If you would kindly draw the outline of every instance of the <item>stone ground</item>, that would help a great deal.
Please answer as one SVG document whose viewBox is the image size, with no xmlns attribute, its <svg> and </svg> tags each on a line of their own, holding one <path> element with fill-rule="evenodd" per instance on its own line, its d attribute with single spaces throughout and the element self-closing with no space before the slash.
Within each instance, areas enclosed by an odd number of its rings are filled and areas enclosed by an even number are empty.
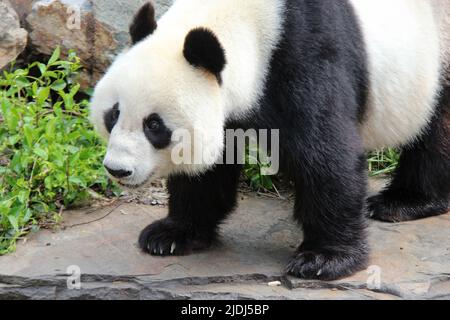
<svg viewBox="0 0 450 320">
<path fill-rule="evenodd" d="M 26 242 L 18 245 L 17 252 L 0 258 L 0 299 L 22 298 L 43 299 L 271 299 L 450 299 L 450 214 L 415 222 L 389 224 L 372 221 L 369 228 L 370 242 L 372 249 L 370 270 L 361 272 L 349 278 L 332 282 L 310 281 L 299 280 L 284 274 L 282 270 L 303 236 L 291 219 L 292 202 L 285 200 L 243 194 L 238 209 L 222 228 L 222 243 L 214 249 L 189 256 L 162 258 L 141 254 L 136 245 L 137 237 L 142 228 L 154 220 L 166 216 L 167 209 L 163 206 L 153 206 L 120 201 L 110 206 L 95 210 L 66 212 L 64 226 L 60 231 L 43 230 L 29 236 Z M 72 265 L 79 266 L 82 274 L 80 291 L 67 288 L 67 268 Z M 272 281 L 280 281 L 279 286 L 268 286 Z M 380 286 L 375 288 L 378 279 Z"/>
</svg>

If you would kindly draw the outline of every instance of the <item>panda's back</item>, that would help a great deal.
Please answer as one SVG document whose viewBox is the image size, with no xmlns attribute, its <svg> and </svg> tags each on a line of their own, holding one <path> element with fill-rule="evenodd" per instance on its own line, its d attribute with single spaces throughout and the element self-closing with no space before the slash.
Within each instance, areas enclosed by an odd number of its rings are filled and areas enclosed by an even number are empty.
<svg viewBox="0 0 450 320">
<path fill-rule="evenodd" d="M 443 62 L 441 52 L 439 26 L 431 1 L 423 0 L 350 0 L 356 12 L 363 34 L 367 51 L 369 80 L 368 102 L 366 108 L 366 113 L 361 128 L 362 137 L 366 148 L 371 149 L 389 146 L 400 146 L 413 140 L 426 126 L 432 116 L 440 88 Z"/>
<path fill-rule="evenodd" d="M 304 63 L 301 58 L 306 51 L 314 50 L 316 44 L 308 37 L 303 39 L 304 29 L 321 30 L 325 32 L 323 39 L 332 39 L 344 49 L 349 57 L 344 68 L 351 71 L 347 77 L 352 79 L 360 109 L 348 107 L 345 112 L 358 113 L 361 135 L 366 149 L 403 145 L 415 139 L 428 124 L 434 112 L 443 78 L 443 70 L 448 70 L 450 59 L 450 0 L 341 0 L 337 1 L 291 0 L 210 0 L 206 6 L 202 0 L 178 0 L 158 23 L 158 28 L 147 42 L 149 46 L 164 47 L 164 52 L 172 52 L 176 59 L 182 59 L 180 53 L 185 34 L 194 27 L 203 26 L 213 30 L 221 42 L 226 53 L 227 64 L 222 74 L 225 115 L 231 120 L 242 119 L 247 120 L 261 110 L 262 101 L 268 101 L 279 94 L 280 83 L 288 81 L 286 74 L 293 73 L 294 77 L 300 77 L 299 65 Z M 324 45 L 325 53 L 333 53 L 332 46 Z M 282 103 L 272 108 L 278 116 Z M 366 49 L 364 57 L 358 55 L 361 47 Z M 356 27 L 361 30 L 363 38 L 355 34 Z M 354 9 L 355 15 L 349 13 L 349 3 Z M 295 113 L 296 106 L 284 114 Z M 260 118 L 269 119 L 268 115 L 262 114 Z M 301 85 L 309 83 L 302 78 Z"/>
</svg>

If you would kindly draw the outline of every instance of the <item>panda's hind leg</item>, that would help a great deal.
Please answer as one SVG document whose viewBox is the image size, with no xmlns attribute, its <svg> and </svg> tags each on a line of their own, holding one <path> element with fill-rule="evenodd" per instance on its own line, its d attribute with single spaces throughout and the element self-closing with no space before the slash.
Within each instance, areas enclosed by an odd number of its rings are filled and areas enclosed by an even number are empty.
<svg viewBox="0 0 450 320">
<path fill-rule="evenodd" d="M 435 114 L 426 131 L 416 140 L 411 144 L 404 147 L 400 159 L 399 165 L 390 184 L 379 194 L 368 199 L 368 205 L 370 214 L 373 219 L 390 222 L 396 222 L 414 220 L 439 215 L 448 212 L 450 202 L 449 198 L 450 194 L 450 85 L 447 85 L 443 91 Z"/>
</svg>

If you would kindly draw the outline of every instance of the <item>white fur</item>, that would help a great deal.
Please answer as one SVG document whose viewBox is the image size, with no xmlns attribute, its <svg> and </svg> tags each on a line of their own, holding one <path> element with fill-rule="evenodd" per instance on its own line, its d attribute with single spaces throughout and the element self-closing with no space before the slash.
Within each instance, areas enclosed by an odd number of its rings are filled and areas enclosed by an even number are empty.
<svg viewBox="0 0 450 320">
<path fill-rule="evenodd" d="M 441 61 L 439 27 L 431 4 L 434 0 L 351 0 L 361 23 L 368 52 L 370 79 L 369 103 L 365 121 L 361 128 L 364 143 L 367 149 L 372 149 L 389 146 L 398 146 L 412 141 L 427 124 L 433 112 L 440 84 Z"/>
<path fill-rule="evenodd" d="M 235 114 L 241 115 L 256 105 L 258 97 L 262 92 L 271 53 L 278 40 L 282 26 L 282 9 L 278 0 L 207 0 L 178 0 L 158 22 L 158 28 L 152 35 L 117 58 L 113 65 L 97 86 L 92 101 L 92 119 L 99 132 L 109 139 L 108 151 L 104 163 L 112 169 L 123 169 L 133 171 L 133 175 L 121 182 L 132 185 L 138 185 L 155 176 L 164 176 L 177 171 L 181 171 L 195 174 L 205 170 L 208 164 L 182 165 L 175 166 L 171 160 L 171 146 L 163 150 L 155 150 L 147 140 L 143 132 L 143 119 L 153 113 L 158 113 L 170 130 L 187 129 L 193 138 L 202 135 L 193 142 L 194 146 L 201 146 L 204 153 L 217 158 L 221 153 L 223 146 L 223 127 L 226 117 Z M 215 33 L 226 52 L 227 64 L 222 74 L 223 86 L 220 86 L 214 76 L 201 69 L 192 67 L 185 59 L 182 53 L 185 38 L 189 31 L 197 27 L 207 27 Z M 119 101 L 121 115 L 111 134 L 107 133 L 103 120 L 103 114 Z"/>
<path fill-rule="evenodd" d="M 443 75 L 450 83 L 450 0 L 429 0 L 433 7 L 433 11 L 439 28 L 440 46 Z"/>
</svg>

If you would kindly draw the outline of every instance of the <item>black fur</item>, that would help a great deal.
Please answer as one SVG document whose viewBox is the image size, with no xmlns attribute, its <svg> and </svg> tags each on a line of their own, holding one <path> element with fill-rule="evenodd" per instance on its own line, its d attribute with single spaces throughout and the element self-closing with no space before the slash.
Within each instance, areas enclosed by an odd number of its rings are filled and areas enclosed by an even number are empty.
<svg viewBox="0 0 450 320">
<path fill-rule="evenodd" d="M 171 143 L 172 131 L 166 126 L 164 122 L 158 114 L 152 114 L 144 120 L 143 126 L 143 130 L 146 137 L 153 146 L 157 149 L 163 149 L 167 147 Z M 154 128 L 152 125 L 152 123 L 157 125 Z"/>
<path fill-rule="evenodd" d="M 368 250 L 366 242 L 364 209 L 366 192 L 366 161 L 358 126 L 363 117 L 368 85 L 367 59 L 362 36 L 352 9 L 346 1 L 325 0 L 321 1 L 299 0 L 289 0 L 284 36 L 273 58 L 266 94 L 261 104 L 261 108 L 250 127 L 280 128 L 280 156 L 285 173 L 294 181 L 296 193 L 294 216 L 301 223 L 304 233 L 304 239 L 288 266 L 288 272 L 299 277 L 329 280 L 350 275 L 366 266 Z"/>
<path fill-rule="evenodd" d="M 106 112 L 105 113 L 103 118 L 105 126 L 108 132 L 109 132 L 110 134 L 114 127 L 117 122 L 120 115 L 119 104 L 117 103 L 113 106 L 114 107 Z"/>
<path fill-rule="evenodd" d="M 152 224 L 142 231 L 139 240 L 140 247 L 146 252 L 156 255 L 170 255 L 172 243 L 176 241 L 176 248 L 173 254 L 180 255 L 189 253 L 193 250 L 203 249 L 212 245 L 217 237 L 218 224 L 233 210 L 236 204 L 237 190 L 241 168 L 239 165 L 218 165 L 198 178 L 184 175 L 171 176 L 168 181 L 168 187 L 170 195 L 169 202 L 169 213 L 168 217 Z"/>
<path fill-rule="evenodd" d="M 148 2 L 142 6 L 135 16 L 133 21 L 129 28 L 129 32 L 132 40 L 132 44 L 136 44 L 145 38 L 150 35 L 155 31 L 157 27 L 157 23 L 155 19 L 155 11 L 152 3 Z"/>
<path fill-rule="evenodd" d="M 183 52 L 185 58 L 190 64 L 196 67 L 201 67 L 215 75 L 220 84 L 221 82 L 221 74 L 226 64 L 225 52 L 217 38 L 212 31 L 204 28 L 197 28 L 190 31 L 186 37 Z"/>
<path fill-rule="evenodd" d="M 419 219 L 441 214 L 448 212 L 450 203 L 450 85 L 447 85 L 444 89 L 439 101 L 438 109 L 425 133 L 412 143 L 403 148 L 399 164 L 392 181 L 388 187 L 379 194 L 369 199 L 369 209 L 372 218 L 389 222 L 396 222 Z"/>
</svg>

